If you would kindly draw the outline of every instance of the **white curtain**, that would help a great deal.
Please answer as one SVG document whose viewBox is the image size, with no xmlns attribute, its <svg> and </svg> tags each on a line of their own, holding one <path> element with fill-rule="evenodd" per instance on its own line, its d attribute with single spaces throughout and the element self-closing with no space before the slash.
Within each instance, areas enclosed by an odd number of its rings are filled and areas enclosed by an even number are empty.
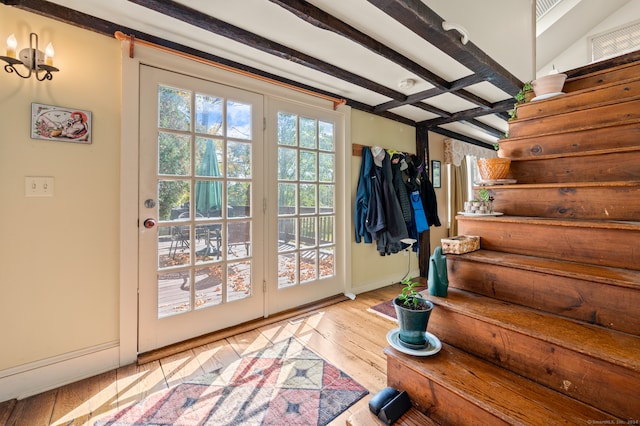
<svg viewBox="0 0 640 426">
<path fill-rule="evenodd" d="M 492 149 L 483 148 L 479 146 L 452 139 L 444 139 L 444 164 L 452 164 L 459 167 L 466 155 L 473 156 L 477 158 L 484 158 L 497 157 L 497 152 Z"/>
</svg>

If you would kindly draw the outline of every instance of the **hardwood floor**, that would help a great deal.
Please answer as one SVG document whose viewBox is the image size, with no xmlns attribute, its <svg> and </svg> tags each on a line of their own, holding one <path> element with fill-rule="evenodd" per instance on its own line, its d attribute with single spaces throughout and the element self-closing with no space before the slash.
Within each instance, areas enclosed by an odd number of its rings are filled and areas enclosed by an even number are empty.
<svg viewBox="0 0 640 426">
<path fill-rule="evenodd" d="M 139 365 L 133 364 L 21 400 L 0 403 L 0 425 L 44 426 L 49 425 L 91 425 L 101 417 L 130 405 L 152 393 L 180 383 L 186 379 L 222 367 L 242 356 L 271 345 L 275 342 L 295 336 L 318 354 L 348 374 L 369 390 L 371 396 L 386 386 L 386 360 L 382 349 L 387 346 L 386 333 L 396 326 L 394 322 L 368 312 L 367 308 L 392 298 L 399 294 L 401 286 L 396 284 L 381 289 L 358 295 L 355 300 L 349 300 L 328 306 L 248 331 L 153 361 Z M 365 397 L 333 421 L 330 425 L 345 425 L 346 421 L 353 412 L 368 404 L 369 397 Z"/>
</svg>

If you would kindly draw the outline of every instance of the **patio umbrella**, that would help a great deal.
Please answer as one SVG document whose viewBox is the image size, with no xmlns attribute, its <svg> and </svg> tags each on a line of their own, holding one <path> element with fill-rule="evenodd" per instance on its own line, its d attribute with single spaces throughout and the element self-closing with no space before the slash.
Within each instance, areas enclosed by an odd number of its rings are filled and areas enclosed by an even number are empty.
<svg viewBox="0 0 640 426">
<path fill-rule="evenodd" d="M 196 216 L 210 217 L 211 211 L 219 211 L 221 216 L 222 198 L 222 182 L 218 181 L 211 181 L 197 180 L 195 189 L 196 211 Z M 206 144 L 205 151 L 198 166 L 197 175 L 201 177 L 216 177 L 221 175 L 220 173 L 216 151 L 212 140 L 207 140 Z M 219 243 L 215 248 L 212 244 L 212 240 L 216 240 L 216 236 L 220 235 L 219 230 L 220 224 L 208 225 L 206 248 L 197 251 L 197 255 L 202 256 L 212 256 L 219 255 Z"/>
<path fill-rule="evenodd" d="M 218 181 L 209 181 L 197 180 L 195 189 L 196 207 L 196 212 L 208 217 L 211 210 L 221 210 L 222 204 L 222 182 Z M 201 159 L 197 172 L 198 176 L 211 177 L 221 176 L 219 168 L 218 161 L 214 145 L 212 140 L 207 140 L 204 154 Z"/>
</svg>

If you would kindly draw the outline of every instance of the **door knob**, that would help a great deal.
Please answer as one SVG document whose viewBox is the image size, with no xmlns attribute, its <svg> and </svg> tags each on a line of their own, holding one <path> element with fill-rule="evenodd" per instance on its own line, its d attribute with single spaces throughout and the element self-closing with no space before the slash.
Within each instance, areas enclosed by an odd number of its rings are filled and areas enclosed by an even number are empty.
<svg viewBox="0 0 640 426">
<path fill-rule="evenodd" d="M 143 223 L 144 227 L 148 229 L 152 228 L 156 225 L 156 221 L 152 218 L 147 218 Z"/>
</svg>

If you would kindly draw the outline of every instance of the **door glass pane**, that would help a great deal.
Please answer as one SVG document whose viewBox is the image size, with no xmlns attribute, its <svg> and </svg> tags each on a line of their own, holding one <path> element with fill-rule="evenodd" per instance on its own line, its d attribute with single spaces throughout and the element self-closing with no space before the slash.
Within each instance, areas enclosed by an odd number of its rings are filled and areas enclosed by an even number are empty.
<svg viewBox="0 0 640 426">
<path fill-rule="evenodd" d="M 190 136 L 164 132 L 160 132 L 158 136 L 158 173 L 161 175 L 174 175 L 185 176 L 190 174 Z"/>
<path fill-rule="evenodd" d="M 289 148 L 278 148 L 278 179 L 285 180 L 293 180 L 297 179 L 298 172 L 297 157 L 297 150 Z"/>
<path fill-rule="evenodd" d="M 300 181 L 314 181 L 317 179 L 317 175 L 316 171 L 317 167 L 317 153 L 312 151 L 300 151 Z"/>
<path fill-rule="evenodd" d="M 279 215 L 288 215 L 297 213 L 297 185 L 295 184 L 280 183 L 278 186 L 278 209 Z"/>
<path fill-rule="evenodd" d="M 191 120 L 191 96 L 192 92 L 188 90 L 183 90 L 161 85 L 158 88 L 158 127 L 160 128 L 173 130 L 188 131 L 192 128 L 190 126 Z"/>
<path fill-rule="evenodd" d="M 300 118 L 300 147 L 307 148 L 316 148 L 316 120 L 312 119 L 304 118 Z"/>
<path fill-rule="evenodd" d="M 229 213 L 229 217 L 251 217 L 251 184 L 248 182 L 228 182 L 227 188 L 228 200 L 228 204 L 227 209 Z"/>
<path fill-rule="evenodd" d="M 195 308 L 200 309 L 220 304 L 222 301 L 222 265 L 213 265 L 205 268 L 199 268 L 195 270 L 195 291 L 196 299 Z"/>
<path fill-rule="evenodd" d="M 278 144 L 282 145 L 297 146 L 297 116 L 293 114 L 289 114 L 280 112 L 278 114 Z"/>
<path fill-rule="evenodd" d="M 311 214 L 316 212 L 317 201 L 316 200 L 316 191 L 317 185 L 313 184 L 299 184 L 300 199 L 300 203 L 299 201 L 301 215 L 302 214 Z"/>
<path fill-rule="evenodd" d="M 333 123 L 319 121 L 318 125 L 319 133 L 319 149 L 326 151 L 334 151 L 334 127 Z"/>
<path fill-rule="evenodd" d="M 279 245 L 278 252 L 287 251 L 297 248 L 297 230 L 298 230 L 296 218 L 291 218 L 287 219 L 278 219 L 278 237 Z"/>
<path fill-rule="evenodd" d="M 301 258 L 300 267 L 300 283 L 310 282 L 317 279 L 317 250 L 307 250 L 300 253 Z"/>
<path fill-rule="evenodd" d="M 320 184 L 319 187 L 319 205 L 321 213 L 333 213 L 335 206 L 335 185 L 328 185 Z"/>
<path fill-rule="evenodd" d="M 195 101 L 196 116 L 195 119 L 195 132 L 219 136 L 223 135 L 223 99 L 219 97 L 205 95 L 203 94 L 196 94 Z"/>
<path fill-rule="evenodd" d="M 229 100 L 227 103 L 227 137 L 239 139 L 251 139 L 251 105 Z"/>
<path fill-rule="evenodd" d="M 189 212 L 188 206 L 190 199 L 190 180 L 160 180 L 158 183 L 158 216 L 161 221 L 183 219 L 188 218 Z"/>
<path fill-rule="evenodd" d="M 191 281 L 188 269 L 183 271 L 167 272 L 158 273 L 158 318 L 162 318 L 190 311 L 191 307 L 189 286 Z"/>
<path fill-rule="evenodd" d="M 316 222 L 317 218 L 314 216 L 309 217 L 300 217 L 300 247 L 313 247 L 317 245 L 316 232 Z"/>
<path fill-rule="evenodd" d="M 227 279 L 227 302 L 243 299 L 251 296 L 252 289 L 251 282 L 251 261 L 243 261 L 235 263 L 229 263 L 227 269 L 228 276 Z"/>
<path fill-rule="evenodd" d="M 233 142 L 228 142 L 227 157 L 227 168 L 228 166 L 227 174 L 229 177 L 240 178 L 251 178 L 251 171 L 252 167 L 251 160 L 251 145 L 247 143 Z"/>
<path fill-rule="evenodd" d="M 250 256 L 251 242 L 251 226 L 250 222 L 244 221 L 237 222 L 229 222 L 227 226 L 227 255 L 229 259 L 245 258 Z"/>
</svg>

